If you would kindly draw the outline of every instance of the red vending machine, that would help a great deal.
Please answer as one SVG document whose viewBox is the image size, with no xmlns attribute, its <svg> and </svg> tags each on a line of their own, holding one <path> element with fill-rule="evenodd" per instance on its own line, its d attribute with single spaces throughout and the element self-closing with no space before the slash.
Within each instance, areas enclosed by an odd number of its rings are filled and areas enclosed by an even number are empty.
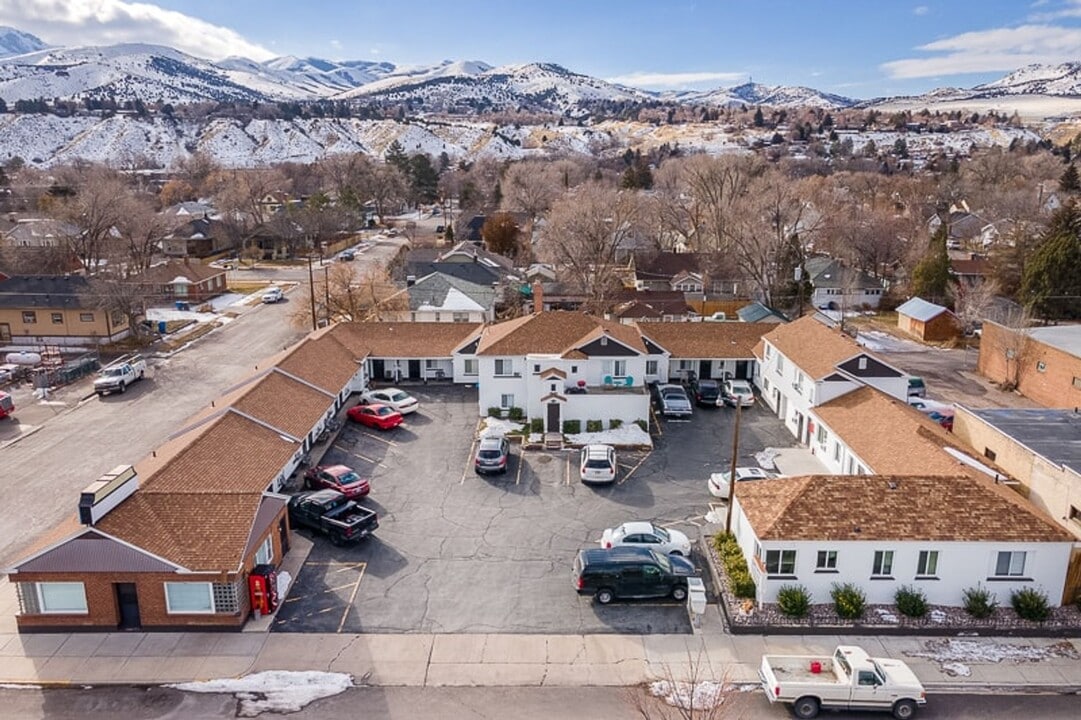
<svg viewBox="0 0 1081 720">
<path fill-rule="evenodd" d="M 273 565 L 263 564 L 254 567 L 249 577 L 249 587 L 252 612 L 261 615 L 271 614 L 277 607 L 279 602 L 277 587 L 277 574 Z"/>
</svg>

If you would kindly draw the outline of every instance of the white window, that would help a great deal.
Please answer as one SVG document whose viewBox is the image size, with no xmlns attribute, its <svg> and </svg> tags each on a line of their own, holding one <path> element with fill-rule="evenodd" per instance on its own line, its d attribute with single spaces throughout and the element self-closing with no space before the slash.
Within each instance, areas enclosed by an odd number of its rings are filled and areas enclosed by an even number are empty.
<svg viewBox="0 0 1081 720">
<path fill-rule="evenodd" d="M 765 346 L 765 360 L 769 361 L 768 360 L 772 358 L 773 349 L 771 345 L 767 344 Z"/>
<path fill-rule="evenodd" d="M 793 383 L 793 387 L 798 393 L 802 393 L 804 376 L 803 373 L 797 371 L 795 374 L 795 379 Z"/>
<path fill-rule="evenodd" d="M 793 575 L 795 571 L 796 557 L 796 550 L 766 550 L 765 565 L 767 574 L 774 575 Z"/>
<path fill-rule="evenodd" d="M 823 449 L 827 446 L 828 436 L 827 432 L 824 426 L 820 425 L 816 428 L 816 439 L 818 443 Z"/>
<path fill-rule="evenodd" d="M 255 564 L 267 564 L 272 562 L 273 558 L 273 545 L 271 537 L 269 535 L 264 541 L 256 553 L 255 558 Z"/>
<path fill-rule="evenodd" d="M 916 576 L 933 576 L 937 575 L 938 551 L 919 551 Z"/>
<path fill-rule="evenodd" d="M 42 582 L 36 584 L 39 606 L 42 613 L 86 614 L 88 610 L 84 584 L 80 582 Z"/>
<path fill-rule="evenodd" d="M 453 312 L 452 315 L 453 322 L 458 323 L 465 323 L 470 321 L 469 313 L 465 312 Z"/>
<path fill-rule="evenodd" d="M 605 360 L 602 364 L 602 370 L 605 375 L 609 375 L 613 377 L 625 377 L 626 373 L 626 360 Z"/>
<path fill-rule="evenodd" d="M 495 361 L 495 376 L 509 376 L 513 375 L 513 359 L 507 359 L 497 358 Z"/>
<path fill-rule="evenodd" d="M 784 371 L 784 356 L 778 353 L 776 363 L 776 372 L 783 375 Z"/>
<path fill-rule="evenodd" d="M 500 407 L 504 409 L 510 408 L 514 406 L 514 394 L 501 394 L 501 401 Z"/>
<path fill-rule="evenodd" d="M 888 576 L 892 574 L 893 551 L 875 551 L 873 561 L 872 576 Z"/>
<path fill-rule="evenodd" d="M 439 361 L 434 359 L 425 359 L 425 369 L 431 370 L 438 369 L 439 365 Z"/>
<path fill-rule="evenodd" d="M 837 551 L 831 550 L 827 551 L 817 551 L 816 571 L 823 572 L 827 572 L 836 571 L 837 567 Z"/>
<path fill-rule="evenodd" d="M 647 360 L 645 373 L 648 375 L 657 375 L 658 371 L 658 361 L 654 360 Z"/>
<path fill-rule="evenodd" d="M 209 614 L 214 612 L 211 583 L 191 582 L 165 582 L 166 609 L 169 614 L 189 613 L 194 614 Z"/>
<path fill-rule="evenodd" d="M 466 359 L 464 362 L 463 374 L 469 376 L 476 376 L 479 372 L 477 359 Z"/>
<path fill-rule="evenodd" d="M 1019 577 L 1024 575 L 1026 556 L 1026 552 L 1016 551 L 1012 552 L 1006 551 L 997 553 L 997 558 L 995 572 L 995 576 L 1010 577 Z"/>
</svg>

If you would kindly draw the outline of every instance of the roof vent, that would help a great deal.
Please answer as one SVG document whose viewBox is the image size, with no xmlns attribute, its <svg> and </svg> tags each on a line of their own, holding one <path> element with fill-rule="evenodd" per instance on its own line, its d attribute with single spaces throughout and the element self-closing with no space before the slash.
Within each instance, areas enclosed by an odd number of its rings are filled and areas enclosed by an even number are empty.
<svg viewBox="0 0 1081 720">
<path fill-rule="evenodd" d="M 899 489 L 899 484 L 895 481 L 891 480 L 886 482 L 889 490 L 895 490 Z"/>
<path fill-rule="evenodd" d="M 134 467 L 130 465 L 120 465 L 104 475 L 81 492 L 78 509 L 80 522 L 85 525 L 93 525 L 137 490 L 139 483 Z"/>
</svg>

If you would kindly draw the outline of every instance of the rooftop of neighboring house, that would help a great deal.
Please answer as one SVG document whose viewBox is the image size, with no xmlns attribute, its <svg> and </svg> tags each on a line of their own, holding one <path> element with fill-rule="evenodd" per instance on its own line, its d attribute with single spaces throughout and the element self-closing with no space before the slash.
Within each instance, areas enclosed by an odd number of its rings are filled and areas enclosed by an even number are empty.
<svg viewBox="0 0 1081 720">
<path fill-rule="evenodd" d="M 847 267 L 841 260 L 827 256 L 814 256 L 807 259 L 804 265 L 812 284 L 817 288 L 882 289 L 882 281 L 865 272 Z"/>
<path fill-rule="evenodd" d="M 616 295 L 612 309 L 613 316 L 620 318 L 660 318 L 666 316 L 685 316 L 692 312 L 684 294 L 679 291 L 654 291 L 646 290 L 640 291 L 624 288 Z"/>
<path fill-rule="evenodd" d="M 651 279 L 668 280 L 683 272 L 689 272 L 702 273 L 704 262 L 703 254 L 697 253 L 678 253 L 665 251 L 652 254 L 645 254 L 636 258 L 636 273 L 640 279 Z"/>
<path fill-rule="evenodd" d="M 14 245 L 0 245 L 0 270 L 10 277 L 21 275 L 62 275 L 83 269 L 83 265 L 75 254 L 65 247 L 20 246 Z"/>
<path fill-rule="evenodd" d="M 0 288 L 0 307 L 32 310 L 36 308 L 46 309 L 90 307 L 94 304 L 86 299 L 91 292 L 90 284 L 85 276 L 77 275 L 15 275 L 6 280 Z"/>
<path fill-rule="evenodd" d="M 515 273 L 514 264 L 509 258 L 489 251 L 481 246 L 471 242 L 465 241 L 458 243 L 455 247 L 442 253 L 437 261 L 441 263 L 466 262 L 474 262 L 486 267 L 501 276 L 511 275 Z"/>
<path fill-rule="evenodd" d="M 79 230 L 76 226 L 53 219 L 47 218 L 30 218 L 17 221 L 5 234 L 15 245 L 26 241 L 36 245 L 47 240 L 53 240 L 57 242 L 69 237 L 74 237 L 79 234 Z"/>
<path fill-rule="evenodd" d="M 876 357 L 838 329 L 828 327 L 811 314 L 789 323 L 771 326 L 763 338 L 813 379 L 817 380 L 835 371 L 838 364 L 857 355 L 864 354 L 870 357 Z"/>
<path fill-rule="evenodd" d="M 379 358 L 429 358 L 448 357 L 479 334 L 481 325 L 475 323 L 419 322 L 354 322 L 338 324 L 331 329 L 331 334 L 357 355 Z"/>
<path fill-rule="evenodd" d="M 202 217 L 198 217 L 186 221 L 174 228 L 169 234 L 165 236 L 165 239 L 200 239 L 212 237 L 214 233 L 218 231 L 220 226 L 219 221 Z"/>
<path fill-rule="evenodd" d="M 1030 338 L 1060 350 L 1076 357 L 1081 357 L 1081 324 L 1077 325 L 1063 325 L 1032 328 L 1027 331 Z"/>
<path fill-rule="evenodd" d="M 498 295 L 492 287 L 465 281 L 451 275 L 436 272 L 420 278 L 412 285 L 406 288 L 409 299 L 410 310 L 437 310 L 467 312 L 487 311 L 494 306 Z"/>
<path fill-rule="evenodd" d="M 183 221 L 197 217 L 209 217 L 214 220 L 216 216 L 216 211 L 213 205 L 208 202 L 200 201 L 184 201 L 168 207 L 162 210 L 160 214 Z"/>
<path fill-rule="evenodd" d="M 1077 410 L 1055 409 L 975 409 L 965 408 L 966 411 L 1055 465 L 1068 467 L 1081 474 L 1081 415 Z"/>
<path fill-rule="evenodd" d="M 929 302 L 918 297 L 913 297 L 898 307 L 896 311 L 899 315 L 903 315 L 922 322 L 927 322 L 935 318 L 944 313 L 952 314 L 949 308 Z"/>
<path fill-rule="evenodd" d="M 768 324 L 734 322 L 654 323 L 643 324 L 640 328 L 642 335 L 669 352 L 672 357 L 688 359 L 753 359 L 753 349 L 760 339 L 775 326 Z"/>
<path fill-rule="evenodd" d="M 443 262 L 436 262 L 410 262 L 407 266 L 407 273 L 418 279 L 436 272 L 462 280 L 477 285 L 490 287 L 500 280 L 500 274 L 485 263 Z"/>
<path fill-rule="evenodd" d="M 225 275 L 227 271 L 223 269 L 210 266 L 197 261 L 170 260 L 155 265 L 132 277 L 129 281 L 145 284 L 161 285 L 170 284 L 179 278 L 185 278 L 192 284 L 200 283 L 216 276 Z"/>
<path fill-rule="evenodd" d="M 919 473 L 900 475 L 833 476 L 826 475 L 780 478 L 735 484 L 735 497 L 759 540 L 814 541 L 1045 542 L 1073 542 L 1073 536 L 1015 492 L 986 478 L 925 475 Z"/>
<path fill-rule="evenodd" d="M 765 321 L 770 318 L 774 318 L 786 323 L 790 319 L 782 313 L 765 305 L 760 302 L 753 302 L 737 310 L 737 315 L 740 321 L 747 323 L 753 323 Z"/>
<path fill-rule="evenodd" d="M 638 328 L 573 311 L 546 311 L 487 326 L 483 329 L 476 355 L 517 356 L 532 354 L 562 355 L 586 345 L 607 335 L 621 344 L 644 355 L 647 351 Z"/>
<path fill-rule="evenodd" d="M 945 447 L 970 456 L 971 451 L 926 414 L 870 386 L 862 386 L 817 407 L 814 412 L 872 472 L 879 474 L 970 474 L 977 471 L 947 452 Z"/>
<path fill-rule="evenodd" d="M 951 259 L 950 264 L 950 270 L 952 274 L 960 276 L 975 276 L 982 277 L 991 274 L 993 268 L 992 264 L 987 258 L 976 255 L 971 255 L 966 259 Z"/>
</svg>

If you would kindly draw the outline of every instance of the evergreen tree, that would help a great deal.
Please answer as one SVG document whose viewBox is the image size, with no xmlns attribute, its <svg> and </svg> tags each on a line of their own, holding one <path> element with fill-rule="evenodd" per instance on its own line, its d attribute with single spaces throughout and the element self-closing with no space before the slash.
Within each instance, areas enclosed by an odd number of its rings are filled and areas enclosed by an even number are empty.
<svg viewBox="0 0 1081 720">
<path fill-rule="evenodd" d="M 384 158 L 387 163 L 396 167 L 408 176 L 410 171 L 410 164 L 409 159 L 405 152 L 403 147 L 396 138 L 387 148 L 384 154 Z"/>
<path fill-rule="evenodd" d="M 1039 247 L 1026 261 L 1022 279 L 1021 296 L 1037 315 L 1045 319 L 1075 319 L 1081 317 L 1081 265 L 1081 211 L 1072 200 L 1055 213 Z"/>
<path fill-rule="evenodd" d="M 935 303 L 941 303 L 946 300 L 950 279 L 950 263 L 947 247 L 948 225 L 944 220 L 932 238 L 928 254 L 918 263 L 913 272 L 912 281 L 912 288 L 913 294 Z"/>
<path fill-rule="evenodd" d="M 1071 163 L 1063 173 L 1059 181 L 1059 190 L 1063 192 L 1075 193 L 1081 190 L 1081 180 L 1075 164 Z"/>
<path fill-rule="evenodd" d="M 432 203 L 438 198 L 438 174 L 427 155 L 417 153 L 408 160 L 408 167 L 407 174 L 410 179 L 411 188 L 415 197 L 419 202 Z"/>
<path fill-rule="evenodd" d="M 445 230 L 444 239 L 447 244 L 454 244 L 454 230 L 452 224 L 448 224 Z"/>
<path fill-rule="evenodd" d="M 905 159 L 909 157 L 909 155 L 906 141 L 902 138 L 898 138 L 895 142 L 893 152 L 898 158 Z"/>
<path fill-rule="evenodd" d="M 755 112 L 753 120 L 754 126 L 759 128 L 764 126 L 764 116 L 760 107 L 758 107 Z"/>
</svg>

